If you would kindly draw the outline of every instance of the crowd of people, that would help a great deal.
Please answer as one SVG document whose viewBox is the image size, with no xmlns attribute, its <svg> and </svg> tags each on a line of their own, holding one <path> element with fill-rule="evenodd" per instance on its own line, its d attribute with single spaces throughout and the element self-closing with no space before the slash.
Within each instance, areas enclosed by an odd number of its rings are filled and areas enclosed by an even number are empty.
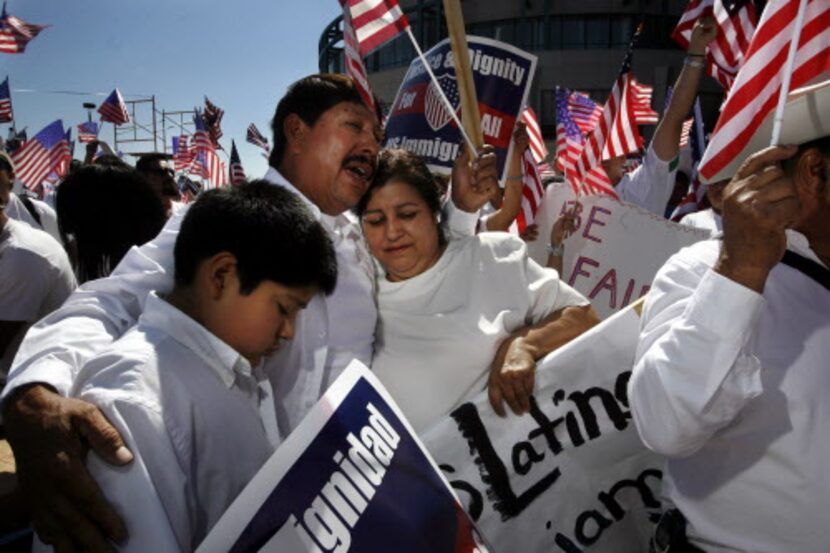
<svg viewBox="0 0 830 553">
<path fill-rule="evenodd" d="M 55 208 L 13 192 L 14 164 L 0 153 L 0 368 L 3 430 L 18 462 L 19 501 L 36 533 L 35 549 L 108 551 L 193 550 L 253 476 L 354 358 L 372 368 L 418 433 L 425 431 L 462 402 L 486 389 L 493 409 L 502 416 L 520 416 L 530 408 L 536 362 L 600 322 L 588 299 L 560 279 L 564 238 L 574 227 L 574 214 L 563 214 L 550 231 L 548 267 L 531 260 L 524 239 L 504 232 L 519 211 L 519 158 L 508 160 L 507 181 L 500 186 L 492 147 L 460 155 L 445 193 L 420 157 L 403 150 L 381 150 L 380 114 L 367 108 L 349 77 L 317 73 L 293 83 L 277 105 L 272 124 L 274 146 L 264 179 L 204 192 L 192 204 L 179 204 L 173 164 L 161 153 L 141 157 L 134 168 L 105 156 L 74 167 L 58 188 Z M 713 237 L 673 256 L 657 276 L 644 306 L 640 341 L 629 392 L 632 414 L 644 444 L 668 458 L 663 488 L 664 512 L 652 545 L 658 551 L 823 551 L 830 543 L 826 520 L 830 505 L 830 483 L 823 469 L 829 453 L 822 437 L 828 428 L 830 276 L 830 133 L 826 129 L 791 147 L 767 148 L 751 155 L 735 175 L 707 186 L 711 209 L 688 216 L 685 222 L 712 231 Z M 638 169 L 623 175 L 621 158 L 604 165 L 622 199 L 663 216 L 674 188 L 682 122 L 691 108 L 703 71 L 699 61 L 716 30 L 705 19 L 696 27 L 672 97 Z M 528 145 L 523 127 L 513 133 L 518 157 Z"/>
</svg>

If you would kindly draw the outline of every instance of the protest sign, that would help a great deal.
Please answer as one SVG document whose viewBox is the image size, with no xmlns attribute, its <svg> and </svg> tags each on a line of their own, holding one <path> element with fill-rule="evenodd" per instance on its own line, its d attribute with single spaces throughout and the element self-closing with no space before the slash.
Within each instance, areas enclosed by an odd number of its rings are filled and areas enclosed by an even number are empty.
<svg viewBox="0 0 830 553">
<path fill-rule="evenodd" d="M 486 38 L 467 36 L 470 60 L 481 116 L 481 125 L 485 142 L 496 147 L 500 175 L 505 170 L 514 124 L 527 100 L 536 65 L 536 57 L 510 45 Z M 410 65 L 397 94 L 385 126 L 386 139 L 384 147 L 406 149 L 423 156 L 433 172 L 448 174 L 461 146 L 461 133 L 439 98 L 435 83 L 431 80 L 420 59 L 415 59 Z M 461 101 L 455 75 L 455 68 L 449 39 L 445 39 L 425 53 L 425 57 L 448 98 L 458 112 Z"/>
<path fill-rule="evenodd" d="M 576 206 L 577 229 L 565 242 L 562 278 L 590 299 L 595 309 L 605 318 L 646 294 L 657 271 L 671 256 L 682 248 L 710 237 L 710 232 L 674 223 L 636 206 L 604 196 L 582 196 L 579 201 L 569 186 L 557 183 L 548 187 L 536 219 L 539 229 L 539 238 L 528 245 L 529 255 L 543 266 L 547 261 L 547 245 L 553 223 L 563 214 Z"/>
<path fill-rule="evenodd" d="M 486 553 L 487 549 L 477 540 L 471 523 L 450 487 L 390 397 L 367 368 L 354 360 L 302 422 L 263 467 L 217 523 L 199 548 L 199 552 L 228 552 L 270 551 L 284 553 L 347 551 L 351 549 L 362 552 L 409 552 Z"/>
<path fill-rule="evenodd" d="M 658 513 L 662 460 L 642 445 L 632 421 L 626 393 L 637 342 L 639 315 L 629 307 L 542 360 L 537 366 L 536 388 L 529 415 L 498 417 L 490 406 L 486 390 L 472 401 L 461 405 L 424 435 L 424 441 L 456 489 L 467 510 L 495 551 L 602 552 L 624 553 L 645 551 L 653 527 L 650 518 Z"/>
</svg>

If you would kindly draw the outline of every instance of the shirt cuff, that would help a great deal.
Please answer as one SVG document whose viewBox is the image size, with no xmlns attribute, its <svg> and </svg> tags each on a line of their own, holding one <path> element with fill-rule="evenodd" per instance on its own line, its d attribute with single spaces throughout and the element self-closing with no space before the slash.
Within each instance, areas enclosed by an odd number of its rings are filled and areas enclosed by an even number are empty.
<svg viewBox="0 0 830 553">
<path fill-rule="evenodd" d="M 37 363 L 12 371 L 9 375 L 5 387 L 0 395 L 0 406 L 4 403 L 14 390 L 30 384 L 42 384 L 54 388 L 60 395 L 67 397 L 72 387 L 73 377 L 71 368 L 63 363 L 56 361 L 52 363 L 46 358 Z"/>
<path fill-rule="evenodd" d="M 479 218 L 479 211 L 471 213 L 463 211 L 456 207 L 450 197 L 447 201 L 444 207 L 444 211 L 446 219 L 446 225 L 447 229 L 452 236 L 471 236 L 475 235 L 476 230 Z"/>
</svg>

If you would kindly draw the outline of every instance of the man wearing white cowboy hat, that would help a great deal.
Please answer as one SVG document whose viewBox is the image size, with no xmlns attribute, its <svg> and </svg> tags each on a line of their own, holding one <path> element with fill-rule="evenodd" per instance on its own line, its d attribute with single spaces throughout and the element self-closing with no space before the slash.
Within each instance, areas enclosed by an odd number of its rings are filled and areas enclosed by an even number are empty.
<svg viewBox="0 0 830 553">
<path fill-rule="evenodd" d="M 723 195 L 723 239 L 700 242 L 679 252 L 658 272 L 646 301 L 636 362 L 629 386 L 631 410 L 641 438 L 650 449 L 667 456 L 663 485 L 664 514 L 652 544 L 660 551 L 826 551 L 830 540 L 830 478 L 826 467 L 830 464 L 830 335 L 830 87 L 829 81 L 789 95 L 781 142 L 799 145 L 761 149 L 769 141 L 771 121 L 764 123 L 738 160 L 711 179 L 714 183 L 734 174 Z"/>
</svg>

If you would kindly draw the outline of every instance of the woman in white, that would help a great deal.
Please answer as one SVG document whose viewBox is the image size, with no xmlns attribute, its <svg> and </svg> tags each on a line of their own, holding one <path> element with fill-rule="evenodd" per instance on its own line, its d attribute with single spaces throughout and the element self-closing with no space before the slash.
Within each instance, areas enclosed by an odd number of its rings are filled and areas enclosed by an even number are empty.
<svg viewBox="0 0 830 553">
<path fill-rule="evenodd" d="M 418 432 L 425 431 L 441 417 L 487 386 L 491 403 L 499 415 L 504 415 L 503 401 L 518 415 L 527 411 L 533 388 L 536 361 L 594 325 L 599 320 L 586 298 L 560 280 L 555 270 L 540 267 L 527 256 L 524 241 L 507 233 L 485 233 L 447 242 L 440 229 L 440 192 L 422 159 L 399 149 L 382 152 L 374 181 L 356 209 L 370 250 L 383 269 L 378 281 L 379 320 L 372 367 Z"/>
</svg>

